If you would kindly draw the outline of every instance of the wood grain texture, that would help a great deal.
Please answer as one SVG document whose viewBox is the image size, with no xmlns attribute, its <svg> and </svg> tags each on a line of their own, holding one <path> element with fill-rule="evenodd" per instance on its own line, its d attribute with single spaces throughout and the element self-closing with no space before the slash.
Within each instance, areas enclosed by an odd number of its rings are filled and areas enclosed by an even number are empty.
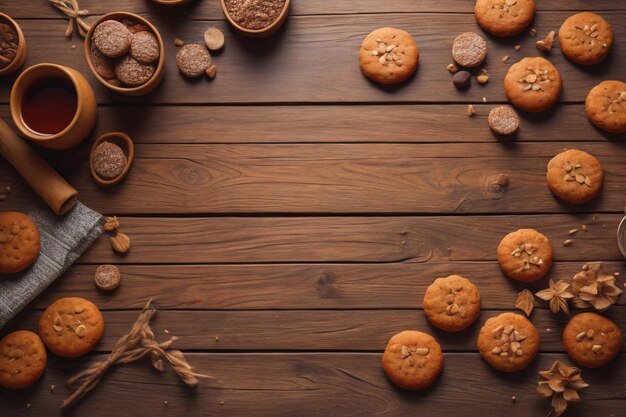
<svg viewBox="0 0 626 417">
<path fill-rule="evenodd" d="M 73 373 L 93 360 L 104 360 L 103 355 L 90 355 L 86 358 L 70 361 L 51 357 L 49 368 L 42 380 L 30 389 L 17 392 L 0 391 L 0 405 L 4 417 L 22 417 L 26 415 L 106 417 L 119 414 L 120 410 L 134 410 L 130 415 L 199 417 L 210 415 L 228 416 L 288 417 L 340 416 L 353 417 L 393 417 L 417 414 L 444 417 L 458 417 L 460 409 L 471 406 L 471 415 L 487 415 L 516 417 L 545 416 L 550 408 L 549 401 L 536 395 L 537 371 L 548 369 L 555 360 L 571 363 L 563 354 L 542 354 L 524 371 L 507 375 L 493 371 L 477 354 L 445 354 L 445 370 L 432 387 L 422 392 L 408 392 L 397 389 L 385 378 L 380 366 L 380 354 L 312 354 L 306 353 L 282 354 L 188 354 L 189 361 L 200 371 L 212 375 L 214 379 L 202 383 L 194 390 L 186 389 L 169 370 L 161 375 L 150 369 L 148 362 L 112 368 L 93 392 L 74 409 L 64 413 L 59 410 L 61 401 L 70 393 L 63 382 Z M 583 401 L 568 408 L 567 417 L 622 416 L 624 408 L 625 358 L 622 354 L 610 368 L 583 370 L 583 378 L 591 386 L 579 393 Z M 53 383 L 57 387 L 53 395 L 48 389 Z M 24 409 L 27 403 L 32 404 L 29 410 Z"/>
<path fill-rule="evenodd" d="M 32 309 L 43 309 L 57 298 L 89 293 L 89 298 L 104 310 L 142 308 L 148 294 L 158 300 L 159 309 L 342 309 L 369 309 L 380 308 L 393 309 L 420 308 L 426 289 L 434 279 L 456 273 L 470 278 L 480 289 L 482 309 L 513 309 L 517 292 L 528 287 L 505 277 L 496 262 L 458 262 L 411 264 L 376 264 L 230 265 L 120 265 L 122 285 L 113 295 L 94 291 L 93 275 L 98 265 L 75 265 L 30 305 Z M 569 281 L 581 269 L 581 262 L 555 262 L 548 278 Z M 626 276 L 626 265 L 622 262 L 608 262 L 603 265 L 607 273 L 619 272 L 618 282 L 620 286 Z M 547 280 L 543 280 L 530 287 L 535 292 L 547 286 Z M 618 305 L 626 305 L 626 295 L 618 300 Z M 543 303 L 537 302 L 537 308 L 547 308 Z"/>
<path fill-rule="evenodd" d="M 214 59 L 219 71 L 215 83 L 204 80 L 189 81 L 180 74 L 175 64 L 176 47 L 173 42 L 175 36 L 187 42 L 200 42 L 208 22 L 171 19 L 153 19 L 165 41 L 166 55 L 166 74 L 162 85 L 149 95 L 135 98 L 115 94 L 98 84 L 87 68 L 80 40 L 64 40 L 66 22 L 62 20 L 20 20 L 29 46 L 28 65 L 38 62 L 53 62 L 69 64 L 85 74 L 94 88 L 99 103 L 141 102 L 178 103 L 242 103 L 395 102 L 423 103 L 430 102 L 479 103 L 485 96 L 490 103 L 505 101 L 502 85 L 503 78 L 510 65 L 526 56 L 536 56 L 540 54 L 534 46 L 536 39 L 526 36 L 519 39 L 490 39 L 486 66 L 490 75 L 490 82 L 484 86 L 474 85 L 467 91 L 459 92 L 454 87 L 446 67 L 451 61 L 450 47 L 458 31 L 480 31 L 472 14 L 396 14 L 376 15 L 358 15 L 308 16 L 292 17 L 274 37 L 257 40 L 242 39 L 222 21 L 214 24 L 226 33 L 226 50 Z M 420 49 L 421 62 L 415 77 L 402 86 L 381 87 L 368 81 L 361 75 L 358 64 L 358 50 L 364 37 L 375 28 L 389 25 L 400 27 L 413 34 Z M 626 57 L 626 42 L 616 42 L 610 55 L 601 65 L 588 68 L 573 65 L 556 49 L 548 56 L 561 72 L 565 85 L 560 102 L 582 102 L 591 88 L 606 79 L 623 79 L 623 68 L 620 64 Z M 558 28 L 570 12 L 545 12 L 537 15 L 534 24 L 541 35 Z M 616 33 L 626 33 L 626 12 L 606 12 L 606 16 Z M 9 82 L 0 86 L 0 102 L 7 103 Z M 512 58 L 504 64 L 499 58 L 507 54 Z M 519 42 L 523 48 L 518 52 L 513 48 Z"/>
</svg>

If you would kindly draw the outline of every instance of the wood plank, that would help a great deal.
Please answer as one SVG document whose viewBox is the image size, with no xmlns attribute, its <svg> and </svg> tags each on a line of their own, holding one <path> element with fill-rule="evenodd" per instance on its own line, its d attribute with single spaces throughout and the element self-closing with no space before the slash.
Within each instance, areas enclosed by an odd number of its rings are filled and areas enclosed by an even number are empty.
<svg viewBox="0 0 626 417">
<path fill-rule="evenodd" d="M 422 310 L 362 310 L 342 311 L 338 310 L 248 311 L 184 311 L 176 310 L 158 311 L 153 327 L 158 340 L 168 339 L 165 330 L 181 339 L 176 343 L 180 349 L 193 350 L 282 351 L 382 351 L 390 337 L 399 332 L 408 329 L 425 331 L 434 335 L 445 351 L 476 351 L 476 340 L 482 324 L 488 319 L 504 312 L 500 310 L 482 310 L 479 318 L 473 326 L 459 333 L 448 333 L 429 326 Z M 556 316 L 548 310 L 535 310 L 530 318 L 541 336 L 541 352 L 562 352 L 562 330 L 569 318 L 562 314 Z M 110 351 L 117 340 L 128 332 L 138 315 L 138 311 L 105 311 L 103 314 L 106 328 L 105 335 L 96 347 L 97 351 Z M 25 312 L 3 329 L 3 333 L 20 329 L 36 329 L 41 311 L 30 310 Z M 607 312 L 607 316 L 614 320 L 621 329 L 626 329 L 626 307 L 614 307 Z M 288 296 L 288 292 L 284 291 L 275 296 L 281 297 Z M 152 295 L 146 288 L 145 300 Z M 159 305 L 159 299 L 155 299 L 155 305 Z M 205 292 L 197 296 L 208 296 Z"/>
<path fill-rule="evenodd" d="M 73 67 L 86 74 L 94 87 L 99 103 L 139 102 L 182 103 L 331 102 L 457 102 L 480 102 L 484 96 L 490 103 L 506 101 L 501 82 L 510 65 L 525 56 L 536 56 L 535 39 L 527 36 L 520 39 L 491 39 L 486 67 L 490 74 L 490 82 L 484 86 L 475 85 L 465 92 L 459 92 L 454 88 L 446 66 L 451 61 L 450 50 L 455 35 L 461 31 L 480 31 L 472 14 L 396 14 L 377 15 L 311 16 L 293 17 L 276 36 L 255 41 L 243 40 L 222 22 L 215 24 L 226 32 L 227 49 L 214 59 L 220 72 L 214 83 L 204 80 L 188 81 L 177 70 L 174 57 L 177 49 L 172 40 L 177 36 L 188 42 L 200 42 L 208 22 L 184 22 L 173 19 L 154 19 L 166 42 L 166 74 L 163 84 L 150 95 L 134 98 L 118 95 L 100 86 L 88 71 L 80 41 L 63 39 L 67 23 L 62 20 L 20 20 L 29 43 L 28 65 L 38 62 L 60 62 Z M 357 59 L 358 49 L 365 35 L 375 28 L 389 25 L 404 28 L 414 35 L 420 48 L 421 64 L 417 74 L 405 86 L 381 87 L 366 80 L 360 72 Z M 626 58 L 626 43 L 616 42 L 610 57 L 599 66 L 583 69 L 568 62 L 556 48 L 549 57 L 561 71 L 565 84 L 561 102 L 582 102 L 591 88 L 606 79 L 622 79 L 623 71 L 619 63 Z M 546 12 L 538 15 L 535 24 L 540 34 L 557 29 L 569 13 Z M 616 33 L 624 33 L 626 29 L 626 12 L 606 12 L 606 16 Z M 9 79 L 0 86 L 0 103 L 8 102 Z M 505 64 L 499 60 L 504 54 L 512 57 Z M 512 48 L 517 42 L 523 46 L 519 53 Z"/>
<path fill-rule="evenodd" d="M 496 142 L 480 144 L 364 144 L 281 145 L 226 144 L 204 145 L 137 145 L 133 168 L 123 184 L 112 191 L 101 189 L 93 183 L 88 168 L 88 144 L 69 152 L 49 154 L 49 159 L 79 191 L 81 201 L 99 212 L 116 211 L 121 214 L 206 213 L 461 213 L 596 212 L 624 213 L 625 151 L 622 142 L 588 143 L 581 147 L 575 143 L 527 143 L 504 146 Z M 545 167 L 552 156 L 568 147 L 579 147 L 599 157 L 605 171 L 604 189 L 600 197 L 591 204 L 579 206 L 565 205 L 555 198 L 545 184 Z M 5 164 L 0 169 L 0 182 L 14 185 L 15 191 L 4 204 L 7 208 L 29 204 L 32 193 L 13 170 Z"/>
<path fill-rule="evenodd" d="M 460 409 L 471 404 L 472 415 L 494 415 L 494 410 L 501 410 L 511 417 L 545 416 L 550 408 L 549 401 L 538 396 L 535 391 L 539 370 L 548 369 L 555 360 L 571 363 L 564 354 L 541 354 L 526 370 L 513 374 L 494 373 L 476 354 L 446 354 L 444 371 L 434 385 L 425 391 L 412 393 L 396 389 L 385 377 L 380 366 L 380 354 L 298 354 L 188 354 L 188 360 L 200 371 L 212 375 L 215 379 L 201 383 L 195 390 L 186 389 L 169 370 L 159 375 L 145 362 L 111 368 L 95 390 L 70 412 L 62 413 L 59 409 L 61 402 L 69 393 L 64 380 L 92 360 L 103 360 L 103 355 L 92 355 L 75 361 L 51 357 L 49 367 L 41 382 L 26 390 L 14 391 L 0 390 L 0 404 L 4 417 L 80 415 L 103 417 L 120 414 L 120 410 L 134 410 L 129 416 L 174 416 L 197 417 L 211 415 L 227 416 L 288 417 L 297 416 L 304 417 L 325 416 L 394 417 L 414 414 L 444 417 L 457 417 Z M 584 369 L 582 375 L 590 387 L 580 391 L 581 402 L 571 405 L 567 412 L 569 417 L 598 416 L 621 416 L 626 412 L 622 388 L 626 383 L 624 370 L 624 354 L 613 365 L 602 369 Z M 53 395 L 49 388 L 53 383 L 57 387 Z M 32 406 L 25 410 L 26 402 Z M 518 400 L 512 403 L 512 395 Z"/>
<path fill-rule="evenodd" d="M 31 303 L 30 309 L 42 309 L 58 298 L 84 294 L 104 310 L 140 308 L 145 304 L 147 288 L 150 296 L 158 300 L 159 309 L 311 309 L 420 308 L 425 291 L 433 279 L 456 273 L 470 278 L 480 289 L 483 309 L 509 309 L 515 305 L 516 294 L 525 286 L 505 278 L 496 262 L 434 262 L 423 264 L 377 264 L 235 265 L 119 265 L 123 283 L 113 296 L 95 290 L 92 278 L 97 265 L 75 265 L 66 274 Z M 581 267 L 580 262 L 555 262 L 549 275 L 553 279 L 571 280 Z M 619 272 L 618 282 L 623 283 L 626 276 L 626 264 L 622 262 L 611 262 L 604 265 L 606 273 Z M 547 286 L 545 279 L 530 288 L 535 292 Z M 618 300 L 618 305 L 626 305 L 626 295 Z M 536 308 L 545 308 L 542 302 Z"/>
</svg>

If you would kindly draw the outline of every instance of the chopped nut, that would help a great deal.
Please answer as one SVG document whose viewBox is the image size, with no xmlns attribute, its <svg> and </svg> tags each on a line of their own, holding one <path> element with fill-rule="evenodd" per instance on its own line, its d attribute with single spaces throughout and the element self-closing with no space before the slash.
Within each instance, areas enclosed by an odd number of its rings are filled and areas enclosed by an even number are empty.
<svg viewBox="0 0 626 417">
<path fill-rule="evenodd" d="M 482 100 L 483 103 L 487 103 L 487 101 L 486 97 L 483 97 Z"/>
<path fill-rule="evenodd" d="M 404 359 L 410 356 L 410 351 L 408 347 L 404 345 L 401 348 L 401 358 Z"/>
<path fill-rule="evenodd" d="M 600 345 L 595 344 L 596 345 L 593 345 L 591 350 L 593 351 L 591 352 L 598 353 L 602 348 L 602 346 Z"/>
<path fill-rule="evenodd" d="M 573 242 L 573 240 L 572 239 L 568 239 L 563 242 L 563 246 L 571 246 Z"/>
<path fill-rule="evenodd" d="M 517 399 L 516 396 L 512 396 L 511 399 L 513 403 L 515 403 Z"/>
<path fill-rule="evenodd" d="M 175 39 L 174 37 L 174 44 L 179 47 L 183 46 L 184 44 L 184 43 L 181 39 L 176 37 Z"/>
<path fill-rule="evenodd" d="M 86 330 L 86 326 L 84 324 L 80 324 L 80 325 L 75 328 L 77 329 L 74 329 L 74 332 L 78 337 L 83 338 L 85 335 Z"/>
<path fill-rule="evenodd" d="M 216 77 L 217 71 L 216 65 L 213 64 L 212 63 L 206 71 L 206 75 L 207 75 L 209 79 L 213 79 Z"/>
<path fill-rule="evenodd" d="M 576 228 L 574 229 L 569 230 L 568 234 L 570 235 L 574 235 L 580 230 Z"/>
<path fill-rule="evenodd" d="M 163 402 L 164 406 L 167 406 L 168 405 L 168 401 L 166 400 Z"/>
<path fill-rule="evenodd" d="M 53 393 L 54 393 L 55 387 L 55 386 L 53 383 L 50 387 L 50 392 Z"/>
<path fill-rule="evenodd" d="M 588 230 L 588 228 L 584 223 L 581 227 L 581 231 L 582 230 L 585 232 L 589 231 Z"/>
<path fill-rule="evenodd" d="M 521 45 L 517 44 L 515 46 L 515 50 L 518 51 L 521 49 Z"/>
<path fill-rule="evenodd" d="M 425 356 L 428 355 L 429 351 L 429 348 L 417 348 L 415 351 L 416 354 L 421 356 Z"/>
<path fill-rule="evenodd" d="M 484 69 L 482 69 L 478 75 L 477 78 L 477 82 L 482 85 L 486 84 L 488 82 L 489 78 L 489 76 L 486 70 Z"/>
<path fill-rule="evenodd" d="M 118 253 L 123 254 L 127 253 L 130 248 L 130 239 L 127 235 L 118 232 L 115 236 L 109 239 L 113 250 Z"/>
<path fill-rule="evenodd" d="M 504 62 L 506 62 L 509 58 L 509 56 L 507 55 L 505 55 L 501 57 L 501 61 Z"/>
<path fill-rule="evenodd" d="M 112 216 L 114 217 L 107 217 L 106 221 L 103 227 L 105 231 L 110 232 L 114 231 L 115 230 L 119 227 L 119 222 L 116 216 Z"/>
<path fill-rule="evenodd" d="M 476 113 L 474 109 L 473 105 L 469 104 L 467 110 L 467 115 L 470 117 L 474 116 Z"/>
<path fill-rule="evenodd" d="M 447 70 L 451 73 L 456 73 L 458 70 L 457 66 L 452 63 L 451 63 L 447 65 Z"/>
<path fill-rule="evenodd" d="M 536 27 L 535 29 L 534 27 L 530 29 L 529 34 L 532 38 L 536 37 L 537 32 Z"/>
<path fill-rule="evenodd" d="M 550 31 L 548 35 L 547 35 L 545 39 L 537 41 L 536 43 L 536 47 L 540 50 L 546 52 L 547 52 L 551 51 L 554 39 L 555 33 L 555 31 Z"/>
</svg>

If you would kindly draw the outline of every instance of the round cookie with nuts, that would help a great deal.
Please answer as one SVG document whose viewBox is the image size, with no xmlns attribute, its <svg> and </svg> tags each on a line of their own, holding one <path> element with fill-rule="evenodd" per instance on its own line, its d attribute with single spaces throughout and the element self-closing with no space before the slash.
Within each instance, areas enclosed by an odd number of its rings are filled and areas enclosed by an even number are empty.
<svg viewBox="0 0 626 417">
<path fill-rule="evenodd" d="M 375 29 L 364 39 L 360 49 L 359 62 L 361 70 L 366 77 L 378 83 L 385 85 L 397 84 L 409 78 L 416 70 L 419 59 L 419 50 L 414 40 L 410 34 L 404 30 L 388 27 Z"/>
<path fill-rule="evenodd" d="M 621 133 L 626 132 L 626 83 L 614 80 L 606 80 L 591 89 L 586 98 L 585 107 L 587 116 L 592 123 L 597 127 L 608 132 L 615 133 Z"/>
<path fill-rule="evenodd" d="M 599 195 L 603 184 L 603 169 L 598 159 L 591 155 L 583 151 L 571 149 L 560 153 L 551 159 L 547 166 L 547 181 L 549 189 L 560 199 L 571 204 L 583 204 L 591 201 Z"/>
<path fill-rule="evenodd" d="M 460 65 L 468 68 L 472 68 L 482 64 L 485 59 L 487 52 L 487 44 L 485 39 L 481 36 L 472 32 L 465 32 L 456 37 L 453 43 L 452 50 L 453 59 Z"/>
<path fill-rule="evenodd" d="M 570 358 L 577 363 L 583 366 L 591 368 L 601 367 L 607 364 L 617 356 L 621 349 L 623 341 L 621 332 L 618 326 L 612 321 L 596 313 L 587 312 L 578 314 L 571 319 L 564 329 L 562 337 L 564 346 Z"/>
<path fill-rule="evenodd" d="M 0 273 L 5 274 L 18 273 L 32 265 L 38 257 L 40 252 L 40 235 L 36 224 L 29 216 L 21 212 L 13 211 L 0 212 Z"/>
<path fill-rule="evenodd" d="M 522 32 L 530 23 L 534 17 L 535 7 L 535 0 L 477 0 L 475 6 L 475 16 L 478 23 L 484 30 L 498 37 L 507 37 L 516 35 Z"/>
<path fill-rule="evenodd" d="M 428 288 L 423 300 L 424 312 L 429 322 L 434 326 L 445 331 L 454 332 L 464 330 L 476 321 L 480 313 L 480 295 L 476 286 L 469 279 L 456 275 L 451 275 L 445 278 L 437 278 Z"/>
<path fill-rule="evenodd" d="M 559 71 L 551 62 L 544 58 L 540 57 L 533 57 L 531 58 L 524 58 L 510 67 L 504 79 L 504 87 L 505 93 L 510 102 L 521 109 L 530 112 L 539 112 L 547 110 L 551 107 L 558 101 L 562 87 L 562 79 Z"/>
<path fill-rule="evenodd" d="M 28 387 L 35 383 L 45 371 L 47 357 L 45 348 L 39 336 L 31 331 L 22 330 L 10 333 L 0 340 L 0 386 L 5 388 L 14 389 L 20 389 Z"/>
<path fill-rule="evenodd" d="M 388 378 L 398 387 L 409 390 L 421 390 L 431 385 L 437 378 L 443 369 L 444 359 L 440 345 L 431 335 L 417 331 L 404 331 L 395 335 L 389 340 L 382 358 L 382 367 Z"/>
<path fill-rule="evenodd" d="M 551 268 L 553 257 L 553 249 L 550 240 L 545 236 L 539 232 L 533 229 L 520 229 L 505 236 L 500 243 L 497 249 L 497 258 L 501 268 L 508 277 L 521 282 L 530 283 L 537 281 L 545 276 Z"/>
<path fill-rule="evenodd" d="M 69 297 L 59 299 L 48 306 L 43 313 L 39 321 L 39 333 L 44 343 L 53 353 L 63 357 L 79 357 L 91 351 L 100 340 L 104 332 L 104 320 L 97 306 L 87 299 L 76 297 Z"/>
<path fill-rule="evenodd" d="M 511 313 L 504 313 L 487 320 L 481 329 L 477 340 L 477 344 L 481 357 L 495 369 L 505 372 L 516 372 L 528 366 L 535 357 L 539 349 L 539 334 L 534 325 L 525 317 L 519 314 Z"/>
<path fill-rule="evenodd" d="M 601 16 L 597 14 L 589 12 L 582 12 L 569 17 L 562 25 L 558 33 L 560 49 L 567 58 L 576 63 L 584 65 L 590 65 L 595 64 L 603 60 L 608 54 L 613 43 L 613 33 L 610 24 Z"/>
</svg>

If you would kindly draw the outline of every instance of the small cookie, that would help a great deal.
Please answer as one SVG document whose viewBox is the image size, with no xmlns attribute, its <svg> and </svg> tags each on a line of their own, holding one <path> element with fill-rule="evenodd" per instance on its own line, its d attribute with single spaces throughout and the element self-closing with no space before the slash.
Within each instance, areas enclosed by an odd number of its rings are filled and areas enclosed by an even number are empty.
<svg viewBox="0 0 626 417">
<path fill-rule="evenodd" d="M 388 342 L 381 361 L 383 369 L 388 378 L 396 385 L 402 388 L 410 390 L 421 390 L 431 385 L 442 371 L 444 358 L 440 345 L 431 335 L 416 331 L 404 331 L 393 336 Z"/>
<path fill-rule="evenodd" d="M 100 265 L 96 270 L 94 277 L 94 282 L 96 287 L 101 290 L 106 291 L 112 291 L 118 288 L 121 282 L 121 275 L 119 269 L 114 265 Z"/>
<path fill-rule="evenodd" d="M 520 123 L 519 117 L 513 108 L 509 106 L 499 106 L 491 110 L 488 116 L 488 123 L 491 129 L 496 133 L 502 135 L 509 135 L 514 133 L 518 130 Z"/>
<path fill-rule="evenodd" d="M 115 74 L 118 80 L 127 85 L 133 87 L 142 85 L 149 81 L 156 69 L 150 64 L 142 64 L 130 56 L 126 56 L 118 61 L 115 66 Z"/>
<path fill-rule="evenodd" d="M 97 146 L 94 150 L 91 160 L 92 165 L 95 172 L 100 178 L 107 180 L 111 180 L 116 178 L 122 174 L 128 162 L 123 150 L 117 145 L 110 142 L 104 141 Z"/>
<path fill-rule="evenodd" d="M 481 357 L 495 369 L 505 372 L 515 372 L 524 368 L 532 362 L 539 349 L 539 334 L 534 325 L 523 315 L 512 313 L 504 313 L 487 320 L 481 329 L 477 340 L 477 344 Z"/>
<path fill-rule="evenodd" d="M 546 59 L 541 57 L 535 57 L 531 58 L 524 58 L 510 67 L 504 79 L 504 86 L 505 94 L 512 104 L 523 110 L 530 112 L 539 112 L 547 110 L 557 102 L 561 92 L 562 82 L 560 73 L 552 63 Z"/>
<path fill-rule="evenodd" d="M 406 80 L 415 72 L 419 59 L 419 50 L 412 36 L 404 30 L 389 27 L 385 27 L 374 30 L 366 36 L 361 46 L 359 56 L 359 63 L 362 73 L 371 80 L 384 85 L 396 84 Z"/>
<path fill-rule="evenodd" d="M 120 22 L 115 20 L 106 20 L 106 21 L 99 23 L 93 31 L 92 42 L 97 49 L 106 56 L 113 58 L 117 58 L 122 56 L 128 52 L 130 48 L 132 39 L 132 34 L 126 26 Z"/>
<path fill-rule="evenodd" d="M 110 79 L 115 78 L 115 59 L 110 58 L 103 54 L 96 48 L 92 46 L 91 51 L 91 63 L 97 74 L 106 79 Z"/>
<path fill-rule="evenodd" d="M 603 183 L 603 170 L 599 161 L 593 156 L 583 151 L 571 149 L 560 153 L 551 159 L 547 166 L 547 182 L 550 189 L 559 199 L 571 204 L 584 204 L 596 198 L 600 193 Z"/>
<path fill-rule="evenodd" d="M 553 258 L 553 249 L 551 243 L 547 237 L 533 229 L 520 229 L 505 236 L 497 247 L 497 258 L 501 268 L 507 276 L 518 281 L 529 283 L 534 282 L 544 277 L 548 272 L 551 267 Z"/>
<path fill-rule="evenodd" d="M 480 295 L 476 286 L 469 280 L 463 277 L 456 275 L 451 275 L 445 278 L 437 278 L 428 288 L 425 294 L 423 302 L 424 312 L 429 322 L 434 326 L 440 329 L 451 332 L 455 332 L 463 330 L 475 322 L 480 313 Z"/>
<path fill-rule="evenodd" d="M 178 52 L 176 56 L 176 63 L 181 73 L 190 78 L 197 78 L 205 74 L 206 71 L 211 64 L 211 57 L 209 52 L 205 46 L 197 44 L 185 44 Z"/>
<path fill-rule="evenodd" d="M 607 364 L 618 355 L 621 349 L 623 341 L 620 329 L 614 322 L 596 313 L 588 312 L 573 316 L 564 329 L 562 337 L 564 346 L 570 358 L 577 363 L 583 366 L 591 368 L 601 367 Z"/>
<path fill-rule="evenodd" d="M 147 64 L 153 62 L 158 59 L 160 55 L 158 42 L 156 38 L 152 33 L 146 31 L 142 31 L 132 35 L 132 40 L 130 48 L 130 55 L 136 60 L 141 63 Z"/>
<path fill-rule="evenodd" d="M 507 37 L 516 35 L 522 32 L 530 23 L 534 17 L 535 7 L 535 0 L 477 0 L 475 6 L 475 16 L 478 23 L 483 29 L 492 34 L 499 37 Z"/>
<path fill-rule="evenodd" d="M 472 32 L 465 32 L 456 37 L 453 43 L 452 50 L 453 59 L 460 65 L 464 67 L 471 68 L 475 67 L 481 64 L 485 59 L 487 51 L 487 44 L 485 39 L 481 36 Z"/>
<path fill-rule="evenodd" d="M 586 99 L 585 106 L 587 116 L 592 123 L 597 127 L 611 133 L 621 133 L 626 132 L 626 83 L 614 80 L 607 80 L 592 88 L 588 94 Z"/>
<path fill-rule="evenodd" d="M 69 297 L 59 299 L 48 306 L 43 313 L 39 321 L 39 333 L 44 343 L 53 353 L 63 357 L 79 357 L 91 351 L 100 340 L 104 332 L 104 320 L 97 306 L 87 299 L 76 297 Z"/>
<path fill-rule="evenodd" d="M 17 273 L 27 268 L 35 262 L 40 252 L 40 235 L 37 226 L 31 218 L 22 212 L 10 211 L 0 212 L 0 255 L 0 273 L 4 274 Z"/>
<path fill-rule="evenodd" d="M 589 12 L 582 12 L 569 17 L 562 25 L 558 33 L 560 49 L 567 58 L 576 63 L 584 65 L 588 65 L 595 64 L 603 60 L 608 54 L 613 43 L 613 33 L 610 25 L 604 18 L 597 14 Z"/>
<path fill-rule="evenodd" d="M 11 389 L 22 389 L 30 386 L 38 380 L 44 372 L 46 365 L 47 357 L 45 348 L 39 336 L 31 331 L 22 330 L 10 333 L 0 340 L 0 386 Z"/>
</svg>

